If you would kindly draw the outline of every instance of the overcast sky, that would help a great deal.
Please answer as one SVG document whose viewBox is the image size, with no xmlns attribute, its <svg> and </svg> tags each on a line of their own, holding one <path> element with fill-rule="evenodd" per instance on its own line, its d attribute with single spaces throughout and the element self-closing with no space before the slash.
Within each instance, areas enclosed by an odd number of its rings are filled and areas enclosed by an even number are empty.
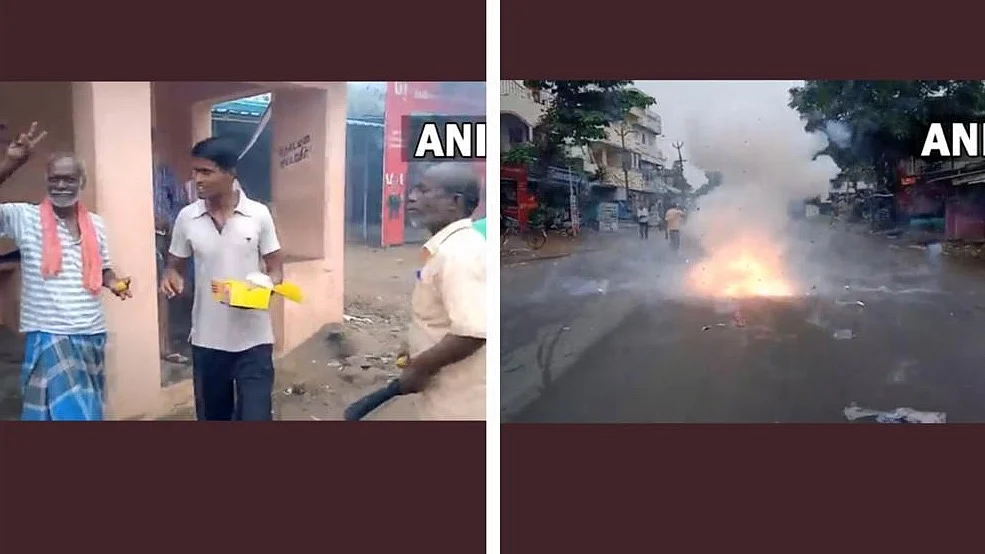
<svg viewBox="0 0 985 554">
<path fill-rule="evenodd" d="M 781 121 L 779 127 L 785 132 L 796 133 L 803 128 L 795 111 L 787 107 L 789 88 L 803 84 L 803 81 L 636 81 L 636 86 L 656 99 L 655 111 L 662 117 L 664 137 L 661 146 L 668 159 L 675 159 L 677 154 L 671 142 L 684 141 L 683 155 L 687 160 L 690 156 L 688 148 L 698 146 L 689 143 L 689 139 L 696 140 L 693 135 L 689 137 L 689 121 L 702 123 L 704 127 L 740 126 L 753 125 L 763 117 Z M 693 187 L 705 183 L 704 173 L 687 163 L 686 174 Z"/>
</svg>

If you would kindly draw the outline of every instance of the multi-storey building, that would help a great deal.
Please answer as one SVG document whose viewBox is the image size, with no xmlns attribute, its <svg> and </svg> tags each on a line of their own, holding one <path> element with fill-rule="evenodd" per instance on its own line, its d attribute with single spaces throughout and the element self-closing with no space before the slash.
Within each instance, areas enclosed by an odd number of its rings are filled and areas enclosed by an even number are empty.
<svg viewBox="0 0 985 554">
<path fill-rule="evenodd" d="M 599 177 L 594 183 L 598 187 L 613 188 L 617 199 L 626 199 L 626 194 L 655 194 L 663 192 L 666 186 L 659 171 L 668 163 L 659 146 L 659 137 L 663 134 L 660 116 L 651 109 L 633 109 L 625 122 L 611 126 L 607 131 L 607 137 L 586 147 L 573 150 L 570 154 L 582 160 L 584 170 Z M 531 139 L 533 132 L 544 110 L 544 104 L 521 81 L 504 79 L 501 83 L 501 148 L 506 151 Z"/>
</svg>

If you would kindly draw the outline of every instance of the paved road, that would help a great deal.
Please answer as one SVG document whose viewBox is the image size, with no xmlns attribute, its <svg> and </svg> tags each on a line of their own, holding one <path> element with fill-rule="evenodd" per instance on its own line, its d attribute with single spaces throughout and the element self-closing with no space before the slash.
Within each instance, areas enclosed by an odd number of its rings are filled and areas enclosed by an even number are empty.
<svg viewBox="0 0 985 554">
<path fill-rule="evenodd" d="M 948 422 L 985 422 L 985 271 L 959 266 L 931 252 L 890 246 L 887 240 L 816 227 L 800 228 L 802 244 L 792 264 L 801 282 L 813 283 L 806 296 L 782 300 L 753 299 L 732 303 L 686 296 L 679 284 L 687 266 L 670 255 L 665 241 L 642 242 L 629 235 L 612 248 L 502 271 L 502 411 L 504 421 L 557 422 L 841 422 L 843 408 L 851 402 L 880 410 L 901 407 L 947 412 Z M 835 331 L 851 329 L 854 339 L 835 339 Z M 745 326 L 733 325 L 736 311 L 745 318 Z"/>
</svg>

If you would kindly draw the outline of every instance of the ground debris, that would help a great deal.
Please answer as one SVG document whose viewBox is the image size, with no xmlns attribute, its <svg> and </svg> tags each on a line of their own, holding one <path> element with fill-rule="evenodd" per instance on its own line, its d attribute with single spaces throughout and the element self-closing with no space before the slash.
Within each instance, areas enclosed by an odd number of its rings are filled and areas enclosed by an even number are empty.
<svg viewBox="0 0 985 554">
<path fill-rule="evenodd" d="M 343 317 L 344 321 L 349 322 L 363 323 L 372 325 L 373 321 L 370 317 L 352 315 L 348 314 L 344 314 Z"/>
<path fill-rule="evenodd" d="M 985 243 L 946 242 L 942 244 L 942 254 L 959 258 L 965 258 L 979 260 L 985 259 Z"/>
<path fill-rule="evenodd" d="M 903 423 L 936 424 L 946 423 L 946 414 L 942 412 L 919 411 L 906 407 L 899 408 L 889 411 L 877 410 L 859 407 L 856 403 L 852 403 L 843 410 L 845 418 L 850 421 L 873 418 L 879 423 Z"/>
<path fill-rule="evenodd" d="M 283 391 L 285 395 L 292 396 L 301 396 L 307 394 L 306 386 L 302 383 L 295 383 L 290 386 Z"/>
</svg>

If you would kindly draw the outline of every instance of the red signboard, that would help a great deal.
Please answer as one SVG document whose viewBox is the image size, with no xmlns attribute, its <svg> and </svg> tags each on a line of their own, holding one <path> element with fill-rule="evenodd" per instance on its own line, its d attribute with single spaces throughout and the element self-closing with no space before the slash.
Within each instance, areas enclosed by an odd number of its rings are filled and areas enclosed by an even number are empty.
<svg viewBox="0 0 985 554">
<path fill-rule="evenodd" d="M 463 83 L 468 90 L 455 83 L 429 82 L 388 82 L 385 100 L 384 130 L 385 136 L 383 167 L 383 187 L 381 233 L 382 246 L 403 245 L 405 238 L 405 203 L 408 187 L 414 184 L 408 182 L 410 165 L 403 155 L 402 121 L 404 117 L 422 114 L 461 115 L 485 115 L 485 94 L 483 84 Z M 482 177 L 482 199 L 479 210 L 484 210 L 484 163 L 478 163 L 476 169 Z"/>
<path fill-rule="evenodd" d="M 528 175 L 526 169 L 515 167 L 505 166 L 500 168 L 501 182 L 508 181 L 516 190 L 516 207 L 505 207 L 501 208 L 504 214 L 516 219 L 523 231 L 528 228 L 530 213 L 538 207 L 537 198 L 529 191 L 528 184 Z"/>
</svg>

